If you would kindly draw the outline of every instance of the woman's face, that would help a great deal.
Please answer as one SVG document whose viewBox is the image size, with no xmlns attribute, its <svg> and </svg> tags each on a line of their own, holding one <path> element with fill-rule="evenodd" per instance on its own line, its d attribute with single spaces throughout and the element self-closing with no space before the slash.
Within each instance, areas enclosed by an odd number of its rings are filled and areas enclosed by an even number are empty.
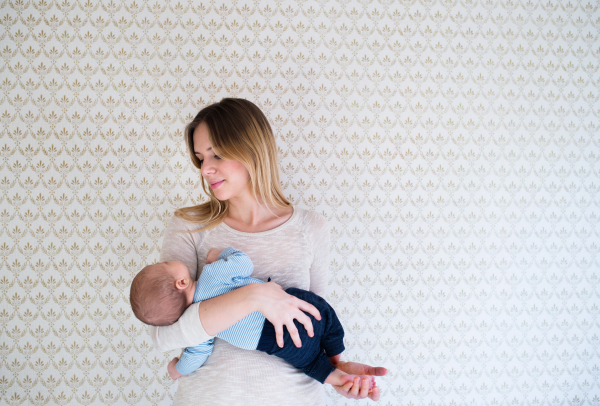
<svg viewBox="0 0 600 406">
<path fill-rule="evenodd" d="M 250 180 L 248 171 L 242 163 L 238 161 L 228 160 L 222 159 L 214 153 L 208 138 L 208 128 L 203 121 L 194 129 L 193 138 L 194 151 L 197 158 L 202 161 L 201 170 L 201 174 L 211 188 L 217 199 L 223 201 L 242 196 L 247 194 L 250 195 Z"/>
</svg>

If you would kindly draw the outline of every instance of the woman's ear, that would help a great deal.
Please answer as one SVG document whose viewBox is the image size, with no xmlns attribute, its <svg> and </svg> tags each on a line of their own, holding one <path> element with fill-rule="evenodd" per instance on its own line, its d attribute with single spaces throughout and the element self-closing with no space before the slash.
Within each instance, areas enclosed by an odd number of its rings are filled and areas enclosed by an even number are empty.
<svg viewBox="0 0 600 406">
<path fill-rule="evenodd" d="M 188 287 L 190 282 L 189 278 L 179 278 L 181 279 L 177 279 L 175 283 L 176 285 L 176 289 L 180 290 L 184 290 Z"/>
</svg>

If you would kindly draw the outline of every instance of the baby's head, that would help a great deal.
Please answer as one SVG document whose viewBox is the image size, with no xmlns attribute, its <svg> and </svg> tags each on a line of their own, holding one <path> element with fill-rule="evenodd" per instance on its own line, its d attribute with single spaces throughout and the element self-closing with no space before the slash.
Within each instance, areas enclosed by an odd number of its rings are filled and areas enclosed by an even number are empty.
<svg viewBox="0 0 600 406">
<path fill-rule="evenodd" d="M 130 292 L 130 301 L 134 314 L 139 320 L 147 324 L 157 326 L 164 326 L 172 324 L 177 321 L 190 303 L 188 292 L 191 284 L 189 270 L 184 264 L 176 261 L 165 262 L 149 265 L 143 268 L 133 279 Z"/>
</svg>

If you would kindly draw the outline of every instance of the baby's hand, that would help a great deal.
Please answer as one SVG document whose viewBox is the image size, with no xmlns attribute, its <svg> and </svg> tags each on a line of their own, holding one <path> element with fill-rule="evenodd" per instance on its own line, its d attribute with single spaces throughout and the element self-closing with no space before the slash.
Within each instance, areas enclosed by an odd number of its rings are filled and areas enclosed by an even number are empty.
<svg viewBox="0 0 600 406">
<path fill-rule="evenodd" d="M 351 399 L 361 399 L 367 397 L 374 399 L 374 396 L 378 398 L 380 392 L 375 381 L 374 377 L 362 376 L 355 376 L 353 379 L 349 380 L 344 384 L 339 386 L 334 385 L 334 389 L 339 393 L 344 396 Z"/>
<path fill-rule="evenodd" d="M 182 376 L 183 375 L 179 373 L 176 368 L 176 365 L 179 359 L 180 358 L 176 357 L 172 359 L 168 365 L 168 372 L 170 376 L 173 380 L 177 380 L 178 378 Z"/>
<path fill-rule="evenodd" d="M 376 385 L 374 376 L 366 375 L 358 375 L 348 374 L 337 368 L 330 373 L 324 382 L 330 384 L 335 387 L 341 387 L 346 392 L 347 392 L 356 387 L 355 392 L 364 387 L 369 389 L 364 393 L 371 393 Z"/>
<path fill-rule="evenodd" d="M 210 249 L 207 255 L 207 259 L 206 264 L 210 264 L 218 260 L 218 257 L 221 251 L 217 250 L 219 249 L 211 248 L 213 249 Z"/>
</svg>

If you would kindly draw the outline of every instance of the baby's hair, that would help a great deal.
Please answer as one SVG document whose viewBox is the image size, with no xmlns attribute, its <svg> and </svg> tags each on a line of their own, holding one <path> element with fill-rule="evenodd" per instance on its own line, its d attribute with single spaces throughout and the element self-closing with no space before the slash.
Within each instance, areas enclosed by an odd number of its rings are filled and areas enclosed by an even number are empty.
<svg viewBox="0 0 600 406">
<path fill-rule="evenodd" d="M 178 290 L 175 285 L 175 278 L 169 273 L 163 270 L 160 264 L 146 266 L 133 279 L 130 291 L 130 302 L 134 315 L 141 321 L 146 324 L 157 326 L 166 326 L 175 323 L 183 313 L 187 307 L 185 294 L 183 290 Z"/>
</svg>

